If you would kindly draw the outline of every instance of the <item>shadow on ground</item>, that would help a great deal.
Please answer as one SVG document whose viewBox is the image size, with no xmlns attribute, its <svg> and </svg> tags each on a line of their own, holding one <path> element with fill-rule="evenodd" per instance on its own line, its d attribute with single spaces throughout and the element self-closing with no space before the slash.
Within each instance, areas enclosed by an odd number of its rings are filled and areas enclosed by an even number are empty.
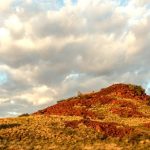
<svg viewBox="0 0 150 150">
<path fill-rule="evenodd" d="M 0 124 L 0 130 L 3 129 L 12 128 L 17 126 L 21 126 L 19 125 L 21 124 L 15 123 L 11 124 Z"/>
</svg>

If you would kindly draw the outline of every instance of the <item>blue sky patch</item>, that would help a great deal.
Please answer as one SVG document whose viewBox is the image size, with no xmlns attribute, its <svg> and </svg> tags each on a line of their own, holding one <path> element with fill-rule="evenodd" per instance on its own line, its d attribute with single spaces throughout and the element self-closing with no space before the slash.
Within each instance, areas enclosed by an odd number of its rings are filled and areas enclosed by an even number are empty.
<svg viewBox="0 0 150 150">
<path fill-rule="evenodd" d="M 55 2 L 54 6 L 55 5 L 56 10 L 57 9 L 58 9 L 64 6 L 64 0 L 55 0 L 54 4 Z"/>
<path fill-rule="evenodd" d="M 7 82 L 7 77 L 6 73 L 2 72 L 0 72 L 0 85 L 2 85 Z"/>
<path fill-rule="evenodd" d="M 21 0 L 17 0 L 19 1 L 14 1 L 12 5 L 13 8 L 20 7 L 22 7 L 26 9 L 31 12 L 41 11 L 50 10 L 58 10 L 62 8 L 62 6 L 63 8 L 65 4 L 64 0 L 37 0 L 39 1 L 35 0 L 32 0 L 31 4 L 30 2 L 29 4 Z M 72 5 L 76 5 L 78 1 L 79 0 L 71 0 Z"/>
<path fill-rule="evenodd" d="M 119 0 L 120 5 L 122 6 L 126 6 L 128 4 L 128 0 Z"/>
<path fill-rule="evenodd" d="M 78 0 L 72 0 L 72 4 L 75 5 L 77 4 Z"/>
<path fill-rule="evenodd" d="M 146 89 L 146 93 L 150 94 L 150 81 L 147 85 Z"/>
</svg>

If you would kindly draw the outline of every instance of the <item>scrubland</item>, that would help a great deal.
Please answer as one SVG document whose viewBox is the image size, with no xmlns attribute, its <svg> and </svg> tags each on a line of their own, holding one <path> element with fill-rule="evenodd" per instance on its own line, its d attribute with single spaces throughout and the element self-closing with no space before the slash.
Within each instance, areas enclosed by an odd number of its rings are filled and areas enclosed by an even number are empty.
<svg viewBox="0 0 150 150">
<path fill-rule="evenodd" d="M 46 108 L 29 115 L 22 115 L 21 117 L 0 119 L 0 150 L 61 150 L 127 150 L 146 150 L 150 149 L 150 96 L 146 95 L 144 89 L 139 86 L 130 85 L 124 84 L 116 84 L 97 92 L 83 94 L 64 100 L 55 105 Z"/>
</svg>

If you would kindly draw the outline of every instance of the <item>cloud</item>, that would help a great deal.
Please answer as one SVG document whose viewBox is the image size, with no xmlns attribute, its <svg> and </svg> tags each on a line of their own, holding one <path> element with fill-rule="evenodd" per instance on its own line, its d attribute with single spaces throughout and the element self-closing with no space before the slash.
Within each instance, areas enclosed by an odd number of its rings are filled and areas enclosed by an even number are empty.
<svg viewBox="0 0 150 150">
<path fill-rule="evenodd" d="M 14 0 L 4 0 L 6 1 L 0 0 L 0 12 L 4 11 L 9 8 L 9 7 L 13 1 Z"/>
<path fill-rule="evenodd" d="M 17 37 L 15 38 L 19 37 L 18 38 L 22 35 L 19 34 L 22 34 L 23 30 L 22 32 L 23 28 L 23 24 L 20 19 L 17 15 L 12 15 L 6 20 L 5 21 L 5 27 L 11 32 L 12 36 L 16 37 L 15 36 Z"/>
<path fill-rule="evenodd" d="M 72 96 L 79 91 L 83 92 L 97 90 L 101 88 L 117 82 L 128 82 L 142 85 L 148 89 L 150 83 L 149 78 L 150 74 L 149 61 L 150 52 L 149 51 L 150 31 L 149 27 L 150 19 L 149 2 L 134 0 L 124 2 L 111 0 L 100 0 L 56 1 L 43 1 L 37 2 L 32 0 L 20 1 L 14 0 L 4 2 L 0 1 L 0 11 L 2 12 L 0 16 L 0 79 L 0 108 L 6 108 L 1 110 L 0 116 L 9 116 L 25 112 L 31 112 L 55 103 L 59 99 Z"/>
<path fill-rule="evenodd" d="M 33 103 L 33 105 L 40 105 L 50 102 L 54 100 L 53 98 L 56 94 L 57 96 L 57 91 L 55 91 L 55 90 L 48 87 L 44 85 L 39 87 L 34 87 L 32 90 L 27 93 L 27 92 L 21 95 L 20 94 L 18 98 L 24 99 L 30 102 L 31 103 Z"/>
</svg>

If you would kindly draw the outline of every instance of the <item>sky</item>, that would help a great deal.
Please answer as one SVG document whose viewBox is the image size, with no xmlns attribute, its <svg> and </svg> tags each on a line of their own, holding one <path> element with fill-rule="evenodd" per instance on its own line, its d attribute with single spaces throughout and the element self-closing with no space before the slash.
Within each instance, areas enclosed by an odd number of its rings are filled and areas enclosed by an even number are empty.
<svg viewBox="0 0 150 150">
<path fill-rule="evenodd" d="M 149 0 L 62 0 L 0 0 L 0 117 L 13 117 L 23 113 L 30 113 L 54 104 L 59 100 L 76 95 L 78 91 L 83 92 L 97 91 L 114 83 L 129 83 L 143 86 L 150 95 L 150 6 Z"/>
</svg>

